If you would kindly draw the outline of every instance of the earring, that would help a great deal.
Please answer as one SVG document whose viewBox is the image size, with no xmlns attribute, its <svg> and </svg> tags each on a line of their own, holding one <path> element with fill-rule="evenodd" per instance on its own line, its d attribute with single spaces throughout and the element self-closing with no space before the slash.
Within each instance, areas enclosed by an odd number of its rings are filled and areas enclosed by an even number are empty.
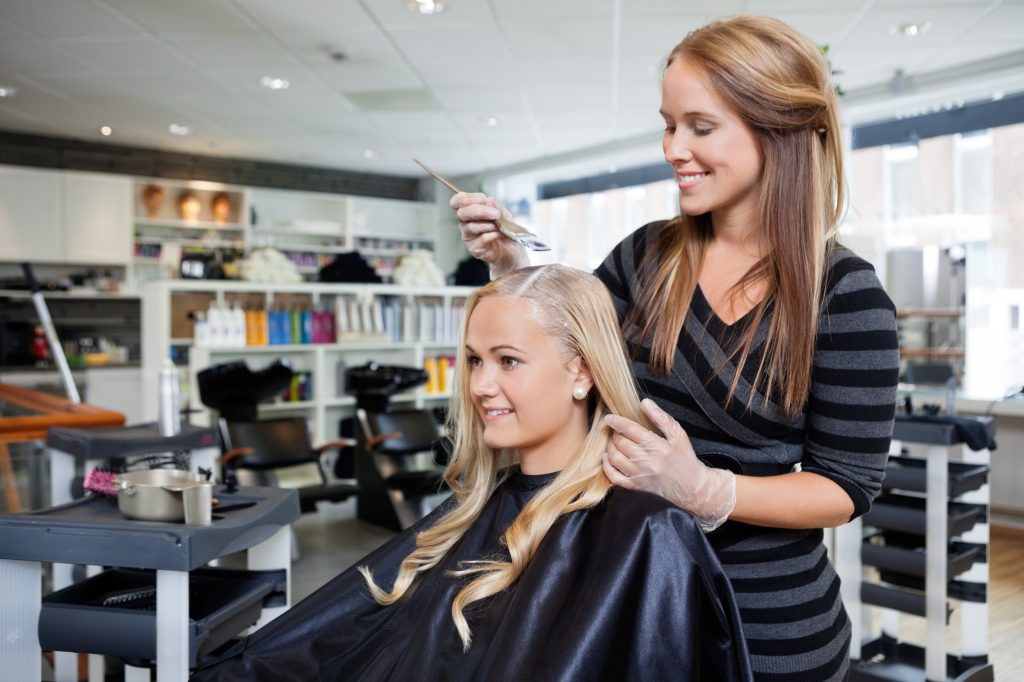
<svg viewBox="0 0 1024 682">
<path fill-rule="evenodd" d="M 582 386 L 576 386 L 572 392 L 573 398 L 581 401 L 587 398 L 588 393 L 587 389 Z"/>
</svg>

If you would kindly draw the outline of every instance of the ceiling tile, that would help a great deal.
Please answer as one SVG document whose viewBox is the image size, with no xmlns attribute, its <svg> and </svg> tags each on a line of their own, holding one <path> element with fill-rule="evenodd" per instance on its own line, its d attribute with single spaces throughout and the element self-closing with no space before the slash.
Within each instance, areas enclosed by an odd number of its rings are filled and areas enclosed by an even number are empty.
<svg viewBox="0 0 1024 682">
<path fill-rule="evenodd" d="M 104 0 L 150 31 L 159 34 L 182 32 L 212 32 L 248 30 L 252 28 L 252 24 L 243 13 L 239 12 L 230 0 L 173 0 L 172 2 L 147 0 Z"/>
<path fill-rule="evenodd" d="M 464 110 L 482 110 L 487 109 L 504 110 L 523 106 L 523 99 L 522 92 L 516 87 L 498 87 L 476 86 L 470 83 L 466 83 L 461 87 L 442 87 L 433 89 L 434 95 L 445 108 L 451 111 Z"/>
<path fill-rule="evenodd" d="M 374 18 L 388 29 L 415 30 L 428 30 L 436 27 L 467 26 L 482 23 L 489 23 L 493 20 L 487 2 L 459 0 L 445 0 L 443 13 L 424 15 L 409 11 L 407 0 L 371 0 L 364 5 Z"/>
<path fill-rule="evenodd" d="M 683 16 L 694 14 L 700 14 L 710 18 L 710 15 L 733 15 L 748 11 L 747 7 L 751 0 L 687 0 L 683 2 L 676 0 L 642 0 L 638 2 L 631 2 L 622 0 L 622 13 L 624 17 L 646 14 L 657 14 Z"/>
<path fill-rule="evenodd" d="M 172 71 L 189 66 L 173 51 L 165 48 L 160 42 L 144 36 L 134 36 L 126 38 L 107 38 L 99 42 L 63 42 L 64 49 L 108 71 L 135 70 L 163 70 Z"/>
<path fill-rule="evenodd" d="M 775 17 L 787 23 L 819 45 L 834 45 L 841 41 L 855 24 L 860 13 L 854 8 L 847 10 L 817 11 L 791 11 L 776 13 Z"/>
<path fill-rule="evenodd" d="M 34 38 L 34 34 L 20 27 L 14 23 L 0 16 L 0 40 L 6 41 L 9 40 L 26 40 Z"/>
<path fill-rule="evenodd" d="M 747 6 L 746 11 L 752 14 L 774 16 L 781 13 L 804 10 L 816 10 L 820 11 L 827 7 L 829 9 L 859 9 L 868 4 L 882 4 L 879 2 L 871 3 L 864 0 L 830 0 L 827 4 L 817 0 L 747 0 Z"/>
<path fill-rule="evenodd" d="M 543 19 L 571 17 L 611 16 L 612 6 L 611 2 L 595 2 L 591 0 L 561 0 L 554 2 L 547 0 L 490 0 L 499 19 L 504 22 L 517 19 Z"/>
<path fill-rule="evenodd" d="M 695 14 L 676 15 L 660 14 L 640 15 L 623 17 L 622 25 L 621 47 L 623 54 L 641 53 L 646 54 L 656 53 L 660 55 L 658 61 L 667 57 L 673 48 L 691 31 L 705 24 L 705 17 Z"/>
<path fill-rule="evenodd" d="M 984 17 L 965 34 L 961 36 L 961 40 L 982 43 L 993 41 L 1016 40 L 1022 37 L 1024 22 L 1024 3 L 1000 5 Z"/>
<path fill-rule="evenodd" d="M 511 52 L 514 56 L 530 56 L 554 54 L 597 55 L 611 55 L 613 39 L 611 18 L 606 16 L 569 19 L 549 19 L 542 21 L 514 21 L 506 22 L 502 31 Z"/>
<path fill-rule="evenodd" d="M 343 93 L 351 91 L 360 92 L 379 90 L 391 90 L 414 89 L 422 85 L 421 79 L 403 64 L 390 64 L 358 63 L 354 61 L 336 66 L 315 69 L 315 71 L 329 83 Z"/>
<path fill-rule="evenodd" d="M 138 29 L 130 23 L 122 20 L 117 13 L 110 10 L 103 3 L 92 0 L 76 0 L 72 2 L 65 0 L 5 0 L 0 5 L 0 17 L 6 18 L 32 33 L 45 38 L 63 38 L 94 35 L 115 35 L 138 34 Z"/>
<path fill-rule="evenodd" d="M 67 50 L 49 41 L 33 39 L 29 40 L 5 40 L 0 43 L 0 64 L 6 73 L 21 73 L 32 77 L 53 72 L 94 69 L 95 64 L 77 57 Z"/>
<path fill-rule="evenodd" d="M 362 4 L 356 0 L 332 0 L 328 3 L 321 0 L 289 0 L 285 2 L 278 0 L 233 0 L 235 4 L 269 31 L 274 32 L 328 27 L 341 28 L 348 30 L 374 26 L 372 19 L 364 10 Z"/>
<path fill-rule="evenodd" d="M 207 67 L 214 68 L 229 66 L 283 67 L 296 65 L 294 58 L 265 36 L 255 32 L 208 35 L 170 35 L 165 38 L 183 52 Z"/>
<path fill-rule="evenodd" d="M 875 9 L 866 14 L 849 35 L 843 44 L 855 47 L 874 46 L 891 51 L 899 51 L 919 45 L 947 45 L 954 41 L 964 29 L 979 17 L 982 10 L 976 6 L 949 6 L 933 7 L 910 7 Z M 893 32 L 895 28 L 909 22 L 926 22 L 931 22 L 931 28 L 926 32 L 911 38 Z"/>
</svg>

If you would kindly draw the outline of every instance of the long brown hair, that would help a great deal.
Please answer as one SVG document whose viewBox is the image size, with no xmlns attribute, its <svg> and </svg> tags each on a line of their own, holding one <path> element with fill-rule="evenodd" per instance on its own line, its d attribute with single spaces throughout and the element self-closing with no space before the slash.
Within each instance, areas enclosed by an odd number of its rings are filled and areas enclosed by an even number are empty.
<svg viewBox="0 0 1024 682">
<path fill-rule="evenodd" d="M 463 610 L 471 604 L 498 593 L 513 585 L 532 559 L 548 530 L 563 514 L 599 505 L 612 485 L 602 470 L 602 459 L 612 434 L 602 417 L 612 412 L 652 428 L 641 409 L 635 379 L 626 355 L 618 319 L 609 294 L 603 283 L 591 274 L 558 264 L 523 268 L 495 280 L 473 293 L 468 299 L 462 325 L 463 340 L 475 307 L 486 297 L 529 300 L 542 330 L 556 341 L 566 363 L 579 356 L 588 366 L 594 383 L 589 398 L 589 430 L 581 451 L 552 482 L 534 496 L 501 537 L 509 552 L 509 561 L 482 558 L 463 562 L 453 577 L 472 577 L 457 594 L 450 610 L 465 649 L 471 645 L 471 631 Z M 434 526 L 416 535 L 416 548 L 404 559 L 389 591 L 377 585 L 367 567 L 359 567 L 375 600 L 382 605 L 394 604 L 409 590 L 418 575 L 435 567 L 479 516 L 497 485 L 502 468 L 513 462 L 512 453 L 490 447 L 484 440 L 482 420 L 472 398 L 465 348 L 460 345 L 456 385 L 447 426 L 455 444 L 444 476 L 458 504 Z"/>
<path fill-rule="evenodd" d="M 753 391 L 762 391 L 764 403 L 774 396 L 787 414 L 794 416 L 802 410 L 810 389 L 813 356 L 825 267 L 844 205 L 843 166 L 837 99 L 830 80 L 830 68 L 820 49 L 812 41 L 778 19 L 742 15 L 714 22 L 692 32 L 671 51 L 665 67 L 680 59 L 704 75 L 712 90 L 739 115 L 757 138 L 764 158 L 759 191 L 760 237 L 767 253 L 729 290 L 734 297 L 756 282 L 766 284 L 767 295 L 756 305 L 733 348 L 725 349 L 738 365 L 726 401 L 733 399 L 760 323 L 768 315 L 768 332 Z M 639 342 L 653 334 L 651 364 L 653 371 L 666 374 L 671 370 L 678 340 L 694 294 L 705 250 L 713 235 L 710 214 L 692 216 L 682 215 L 665 226 L 650 245 L 639 270 L 639 293 L 625 325 L 630 339 Z"/>
</svg>

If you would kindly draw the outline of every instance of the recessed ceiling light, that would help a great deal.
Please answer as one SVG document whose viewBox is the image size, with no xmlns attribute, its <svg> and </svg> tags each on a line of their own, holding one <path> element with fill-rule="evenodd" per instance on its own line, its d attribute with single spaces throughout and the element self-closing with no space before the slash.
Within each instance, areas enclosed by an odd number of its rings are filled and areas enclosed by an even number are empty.
<svg viewBox="0 0 1024 682">
<path fill-rule="evenodd" d="M 260 80 L 260 85 L 264 88 L 275 91 L 287 89 L 290 85 L 289 81 L 283 78 L 267 75 L 263 75 Z"/>
<path fill-rule="evenodd" d="M 377 159 L 381 157 L 381 153 L 379 151 L 372 149 L 365 149 L 363 153 L 364 158 L 369 159 Z"/>
<path fill-rule="evenodd" d="M 411 12 L 422 14 L 437 14 L 444 11 L 444 4 L 438 0 L 408 0 L 407 7 Z"/>
<path fill-rule="evenodd" d="M 6 85 L 0 84 L 0 98 L 4 98 L 13 97 L 17 92 L 17 88 L 11 85 Z"/>
<path fill-rule="evenodd" d="M 170 123 L 167 128 L 169 133 L 179 136 L 186 136 L 190 134 L 191 130 L 189 126 L 176 123 Z"/>
<path fill-rule="evenodd" d="M 891 28 L 892 34 L 899 34 L 908 37 L 915 37 L 924 34 L 930 30 L 933 25 L 929 22 L 908 22 Z"/>
<path fill-rule="evenodd" d="M 104 125 L 100 127 L 99 132 L 104 136 L 111 136 L 114 130 L 109 126 Z"/>
<path fill-rule="evenodd" d="M 489 115 L 484 117 L 484 121 L 488 127 L 494 127 L 498 126 L 501 122 L 500 116 L 495 115 Z"/>
</svg>

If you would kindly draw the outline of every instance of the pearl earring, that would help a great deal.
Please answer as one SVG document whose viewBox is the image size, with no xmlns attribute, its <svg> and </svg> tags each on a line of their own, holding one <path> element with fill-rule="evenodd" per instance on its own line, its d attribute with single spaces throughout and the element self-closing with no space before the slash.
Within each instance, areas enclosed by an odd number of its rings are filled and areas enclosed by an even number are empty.
<svg viewBox="0 0 1024 682">
<path fill-rule="evenodd" d="M 588 393 L 587 389 L 582 386 L 576 386 L 572 392 L 573 398 L 577 400 L 583 400 L 587 398 Z"/>
</svg>

